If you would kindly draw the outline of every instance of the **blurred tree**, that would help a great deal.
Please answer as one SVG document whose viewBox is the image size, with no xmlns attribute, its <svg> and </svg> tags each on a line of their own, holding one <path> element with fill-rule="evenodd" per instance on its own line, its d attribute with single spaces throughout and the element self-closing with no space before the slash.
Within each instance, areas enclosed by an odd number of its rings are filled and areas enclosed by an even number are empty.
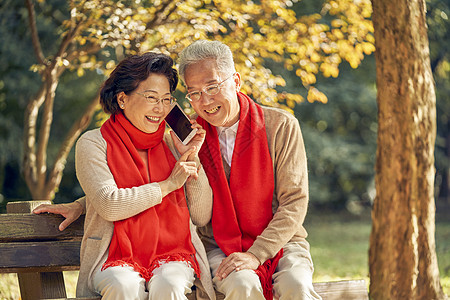
<svg viewBox="0 0 450 300">
<path fill-rule="evenodd" d="M 374 171 L 377 123 L 377 116 L 375 78 L 375 64 L 373 56 L 366 57 L 358 69 L 354 70 L 345 63 L 339 67 L 340 71 L 338 78 L 324 78 L 318 75 L 316 87 L 325 94 L 330 101 L 325 105 L 318 102 L 311 103 L 303 102 L 293 109 L 301 124 L 307 152 L 310 183 L 310 203 L 315 206 L 335 208 L 347 208 L 355 212 L 360 211 L 361 207 L 370 204 L 375 194 L 374 179 Z M 435 154 L 436 174 L 436 204 L 442 206 L 450 203 L 449 187 L 450 149 L 449 121 L 450 117 L 450 79 L 449 46 L 450 41 L 448 16 L 450 15 L 450 4 L 439 0 L 427 0 L 427 18 L 430 48 L 431 65 L 436 84 L 437 112 L 437 133 Z M 283 70 L 283 65 L 271 64 L 270 67 L 274 73 L 281 74 L 286 80 L 286 86 L 279 90 L 287 90 L 291 93 L 305 95 L 305 91 L 296 84 L 295 75 Z M 321 9 L 322 1 L 303 1 L 293 7 L 298 14 L 308 14 Z"/>
<path fill-rule="evenodd" d="M 282 62 L 287 69 L 295 71 L 306 91 L 308 101 L 326 101 L 326 96 L 315 87 L 317 73 L 326 76 L 338 76 L 338 66 L 344 59 L 355 69 L 365 54 L 369 54 L 374 51 L 372 29 L 370 20 L 371 8 L 369 1 L 334 0 L 324 1 L 320 12 L 298 17 L 292 8 L 296 1 L 262 1 L 258 2 L 193 0 L 179 1 L 115 1 L 109 0 L 69 1 L 67 7 L 60 1 L 49 2 L 26 0 L 29 28 L 33 49 L 37 62 L 32 68 L 38 75 L 42 83 L 36 94 L 28 100 L 24 118 L 24 145 L 23 174 L 34 199 L 52 199 L 60 183 L 68 154 L 78 136 L 88 125 L 98 106 L 98 96 L 93 99 L 67 133 L 55 156 L 53 164 L 48 168 L 48 151 L 51 126 L 54 118 L 55 100 L 58 95 L 57 88 L 63 75 L 68 72 L 74 72 L 82 78 L 90 70 L 106 71 L 106 75 L 115 65 L 114 57 L 120 60 L 125 55 L 151 50 L 166 52 L 175 57 L 178 52 L 195 39 L 204 38 L 218 39 L 229 45 L 234 53 L 238 70 L 247 80 L 242 89 L 263 104 L 293 107 L 304 99 L 300 95 L 285 93 L 278 94 L 275 87 L 286 85 L 282 76 L 275 76 L 264 64 L 266 60 Z M 41 26 L 47 27 L 56 26 L 52 42 L 42 43 L 40 34 Z"/>
<path fill-rule="evenodd" d="M 376 162 L 376 195 L 372 215 L 372 229 L 369 254 L 370 284 L 370 297 L 374 299 L 446 299 L 440 283 L 435 247 L 435 207 L 433 190 L 434 186 L 434 146 L 436 134 L 436 97 L 430 62 L 428 38 L 427 33 L 425 0 L 409 0 L 401 2 L 393 2 L 389 0 L 372 0 L 376 43 L 378 123 L 378 132 Z"/>
<path fill-rule="evenodd" d="M 301 123 L 308 159 L 311 204 L 317 207 L 325 207 L 337 209 L 346 208 L 355 213 L 360 213 L 364 207 L 369 207 L 372 203 L 374 192 L 374 169 L 376 142 L 377 118 L 374 57 L 370 56 L 364 60 L 358 70 L 352 70 L 347 66 L 342 67 L 338 78 L 329 80 L 322 78 L 318 80 L 317 88 L 324 92 L 330 100 L 328 104 L 318 103 L 301 103 L 294 108 L 295 114 Z"/>
<path fill-rule="evenodd" d="M 437 131 L 435 155 L 436 167 L 436 196 L 437 204 L 441 201 L 443 205 L 450 205 L 450 106 L 450 24 L 449 20 L 450 14 L 450 2 L 446 1 L 432 0 L 427 0 L 427 15 L 428 33 L 430 45 L 430 51 L 431 67 L 434 77 L 436 86 L 437 126 Z"/>
<path fill-rule="evenodd" d="M 374 181 L 374 168 L 376 143 L 377 119 L 375 76 L 375 62 L 372 54 L 364 59 L 355 71 L 349 63 L 345 62 L 339 66 L 339 76 L 335 78 L 325 78 L 322 73 L 317 76 L 316 88 L 324 93 L 330 101 L 326 104 L 317 101 L 310 103 L 305 101 L 295 106 L 294 110 L 295 116 L 299 119 L 301 126 L 308 158 L 310 205 L 318 208 L 347 209 L 356 214 L 361 213 L 365 207 L 369 207 L 372 203 L 375 192 Z M 296 76 L 294 71 L 289 71 L 281 64 L 272 61 L 269 66 L 272 71 L 286 79 L 286 87 L 277 87 L 280 92 L 285 92 L 307 96 L 307 91 L 297 84 Z M 307 15 L 320 10 L 325 1 L 318 0 L 313 2 L 305 1 L 296 4 L 293 8 L 298 15 Z M 323 20 L 328 23 L 332 22 L 331 16 L 324 16 Z"/>
</svg>

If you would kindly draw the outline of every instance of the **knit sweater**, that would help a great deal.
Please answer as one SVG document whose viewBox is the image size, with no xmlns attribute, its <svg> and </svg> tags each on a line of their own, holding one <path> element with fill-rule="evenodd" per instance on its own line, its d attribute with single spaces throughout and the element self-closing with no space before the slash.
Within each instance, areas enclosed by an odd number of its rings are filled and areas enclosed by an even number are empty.
<svg viewBox="0 0 450 300">
<path fill-rule="evenodd" d="M 76 174 L 82 188 L 87 196 L 79 201 L 85 209 L 86 215 L 80 257 L 81 264 L 77 286 L 77 297 L 96 295 L 92 286 L 92 275 L 100 269 L 107 258 L 109 246 L 113 233 L 114 221 L 122 220 L 133 216 L 149 208 L 159 204 L 163 200 L 159 183 L 151 183 L 136 187 L 119 189 L 108 166 L 106 155 L 107 144 L 100 133 L 100 129 L 94 129 L 82 135 L 76 145 Z M 185 185 L 185 192 L 192 221 L 190 225 L 192 242 L 196 250 L 196 255 L 201 271 L 201 283 L 197 278 L 195 282 L 198 286 L 197 299 L 215 299 L 209 268 L 204 248 L 196 232 L 196 226 L 203 226 L 210 221 L 212 210 L 212 192 L 205 173 L 201 168 L 198 180 L 189 180 Z M 166 134 L 164 138 L 166 143 L 177 160 L 180 156 L 176 150 L 170 135 Z"/>
<path fill-rule="evenodd" d="M 267 137 L 270 155 L 272 159 L 273 165 L 275 189 L 273 194 L 272 209 L 274 215 L 267 227 L 248 250 L 258 258 L 261 264 L 272 257 L 288 242 L 302 241 L 308 236 L 303 224 L 307 212 L 308 198 L 308 183 L 306 153 L 298 120 L 286 111 L 262 106 L 264 114 Z M 214 239 L 211 221 L 205 226 L 199 227 L 198 231 L 207 251 L 218 247 Z M 229 179 L 230 166 L 223 159 L 225 172 Z M 262 166 L 253 172 L 264 172 L 266 166 Z"/>
</svg>

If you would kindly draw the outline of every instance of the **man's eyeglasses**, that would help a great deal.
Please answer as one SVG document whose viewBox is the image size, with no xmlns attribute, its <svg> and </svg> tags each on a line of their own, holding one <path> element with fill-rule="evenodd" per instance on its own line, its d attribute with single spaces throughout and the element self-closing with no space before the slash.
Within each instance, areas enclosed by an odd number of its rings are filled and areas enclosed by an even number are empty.
<svg viewBox="0 0 450 300">
<path fill-rule="evenodd" d="M 186 97 L 189 101 L 196 101 L 200 100 L 202 93 L 203 92 L 211 96 L 215 95 L 219 93 L 224 82 L 233 77 L 236 73 L 233 73 L 232 75 L 228 77 L 224 80 L 216 84 L 209 85 L 205 87 L 202 88 L 201 91 L 194 91 L 187 94 Z"/>
<path fill-rule="evenodd" d="M 162 102 L 163 105 L 168 106 L 175 102 L 177 100 L 172 96 L 167 96 L 163 98 L 158 98 L 153 96 L 153 95 L 146 93 L 142 93 L 136 92 L 136 94 L 140 95 L 144 97 L 145 97 L 148 102 L 149 103 L 155 105 L 159 103 L 160 102 Z"/>
</svg>

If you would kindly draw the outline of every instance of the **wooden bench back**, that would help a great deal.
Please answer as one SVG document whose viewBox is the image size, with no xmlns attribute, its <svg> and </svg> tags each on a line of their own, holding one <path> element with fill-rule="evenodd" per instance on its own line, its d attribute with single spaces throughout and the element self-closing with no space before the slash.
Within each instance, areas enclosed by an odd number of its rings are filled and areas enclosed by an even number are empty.
<svg viewBox="0 0 450 300">
<path fill-rule="evenodd" d="M 8 214 L 0 214 L 0 252 L 0 273 L 43 272 L 50 272 L 74 270 L 79 269 L 80 261 L 80 251 L 81 239 L 83 235 L 84 216 L 73 223 L 65 230 L 61 232 L 58 228 L 59 224 L 64 220 L 63 216 L 50 214 L 42 214 L 38 215 L 31 213 L 11 213 L 11 211 L 21 211 L 20 207 L 22 203 L 10 203 L 15 205 L 8 206 Z"/>
<path fill-rule="evenodd" d="M 43 272 L 74 270 L 79 269 L 80 259 L 80 248 L 83 231 L 84 216 L 75 222 L 62 232 L 58 230 L 58 226 L 62 222 L 64 218 L 58 215 L 48 214 L 37 215 L 33 214 L 0 214 L 0 224 L 2 224 L 0 231 L 0 273 Z"/>
<path fill-rule="evenodd" d="M 66 298 L 66 293 L 63 275 L 62 271 L 78 270 L 80 262 L 80 249 L 83 232 L 84 216 L 72 224 L 62 232 L 57 228 L 64 218 L 60 215 L 46 214 L 36 215 L 30 212 L 41 203 L 51 203 L 48 201 L 28 201 L 24 202 L 7 203 L 7 214 L 0 214 L 0 273 L 17 273 L 22 300 Z"/>
</svg>

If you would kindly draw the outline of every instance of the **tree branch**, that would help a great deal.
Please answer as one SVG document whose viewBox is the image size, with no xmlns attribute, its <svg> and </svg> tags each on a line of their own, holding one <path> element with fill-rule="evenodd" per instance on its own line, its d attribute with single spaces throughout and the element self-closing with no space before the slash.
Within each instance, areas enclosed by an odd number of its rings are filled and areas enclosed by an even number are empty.
<svg viewBox="0 0 450 300">
<path fill-rule="evenodd" d="M 58 78 L 56 77 L 57 69 L 53 69 L 46 77 L 46 85 L 47 85 L 45 98 L 44 109 L 42 116 L 42 120 L 40 126 L 38 143 L 37 150 L 36 160 L 37 170 L 37 189 L 42 191 L 45 184 L 47 167 L 47 151 L 48 143 L 50 135 L 50 131 L 53 120 L 53 112 L 55 93 L 56 89 L 58 85 Z"/>
<path fill-rule="evenodd" d="M 46 185 L 45 189 L 46 193 L 50 199 L 54 197 L 55 191 L 59 185 L 61 181 L 63 175 L 63 171 L 65 167 L 67 157 L 75 142 L 84 130 L 88 127 L 92 120 L 94 113 L 98 110 L 99 106 L 99 94 L 97 94 L 86 109 L 80 118 L 75 122 L 70 130 L 61 146 L 54 164 L 50 173 L 49 180 Z"/>
<path fill-rule="evenodd" d="M 63 38 L 56 53 L 50 65 L 45 65 L 45 71 L 41 73 L 43 78 L 44 84 L 40 91 L 39 97 L 37 97 L 29 103 L 25 116 L 25 120 L 24 171 L 27 183 L 34 198 L 43 198 L 50 199 L 47 189 L 47 151 L 51 127 L 53 120 L 53 113 L 55 93 L 58 83 L 60 77 L 66 68 L 60 61 L 67 55 L 67 50 L 75 38 L 83 28 L 86 18 L 81 18 L 77 24 L 75 17 L 72 17 L 72 25 Z M 45 103 L 36 149 L 36 124 L 40 106 Z M 31 0 L 26 0 L 30 13 L 30 19 L 34 21 L 34 12 Z M 40 44 L 33 42 L 34 47 Z M 35 24 L 31 21 L 30 26 L 34 25 L 35 30 Z M 38 38 L 36 33 L 33 38 Z"/>
<path fill-rule="evenodd" d="M 39 109 L 42 105 L 45 100 L 46 89 L 46 85 L 47 84 L 43 83 L 40 88 L 35 97 L 30 100 L 27 106 L 24 117 L 24 142 L 23 147 L 24 151 L 23 156 L 23 172 L 25 180 L 34 198 L 35 189 L 37 182 L 36 150 L 35 148 L 36 134 L 36 128 L 37 120 Z"/>
<path fill-rule="evenodd" d="M 80 48 L 75 51 L 67 52 L 67 54 L 66 59 L 70 62 L 71 62 L 76 58 L 82 55 L 88 55 L 98 53 L 98 52 L 101 48 L 100 45 L 96 44 L 88 44 L 90 45 L 86 46 Z"/>
<path fill-rule="evenodd" d="M 75 27 L 68 32 L 67 33 L 64 37 L 56 54 L 53 63 L 55 66 L 58 58 L 62 58 L 64 56 L 65 52 L 70 44 L 73 40 L 74 38 L 79 32 L 82 26 L 82 22 L 80 22 L 75 25 Z"/>
<path fill-rule="evenodd" d="M 37 184 L 35 188 L 43 193 L 46 185 L 47 175 L 46 177 L 47 165 L 47 153 L 48 143 L 50 135 L 50 131 L 53 120 L 53 112 L 55 93 L 58 83 L 58 79 L 66 68 L 64 65 L 58 65 L 59 60 L 65 55 L 65 51 L 78 33 L 82 26 L 83 22 L 81 20 L 69 31 L 63 39 L 51 65 L 47 67 L 45 74 L 46 93 L 45 94 L 45 103 L 39 135 L 36 158 L 36 162 Z"/>
<path fill-rule="evenodd" d="M 33 0 L 26 0 L 26 4 L 28 12 L 28 16 L 29 26 L 31 31 L 32 43 L 35 55 L 36 55 L 39 64 L 45 64 L 45 59 L 40 43 L 37 31 L 36 24 L 34 5 L 32 1 Z"/>
</svg>

